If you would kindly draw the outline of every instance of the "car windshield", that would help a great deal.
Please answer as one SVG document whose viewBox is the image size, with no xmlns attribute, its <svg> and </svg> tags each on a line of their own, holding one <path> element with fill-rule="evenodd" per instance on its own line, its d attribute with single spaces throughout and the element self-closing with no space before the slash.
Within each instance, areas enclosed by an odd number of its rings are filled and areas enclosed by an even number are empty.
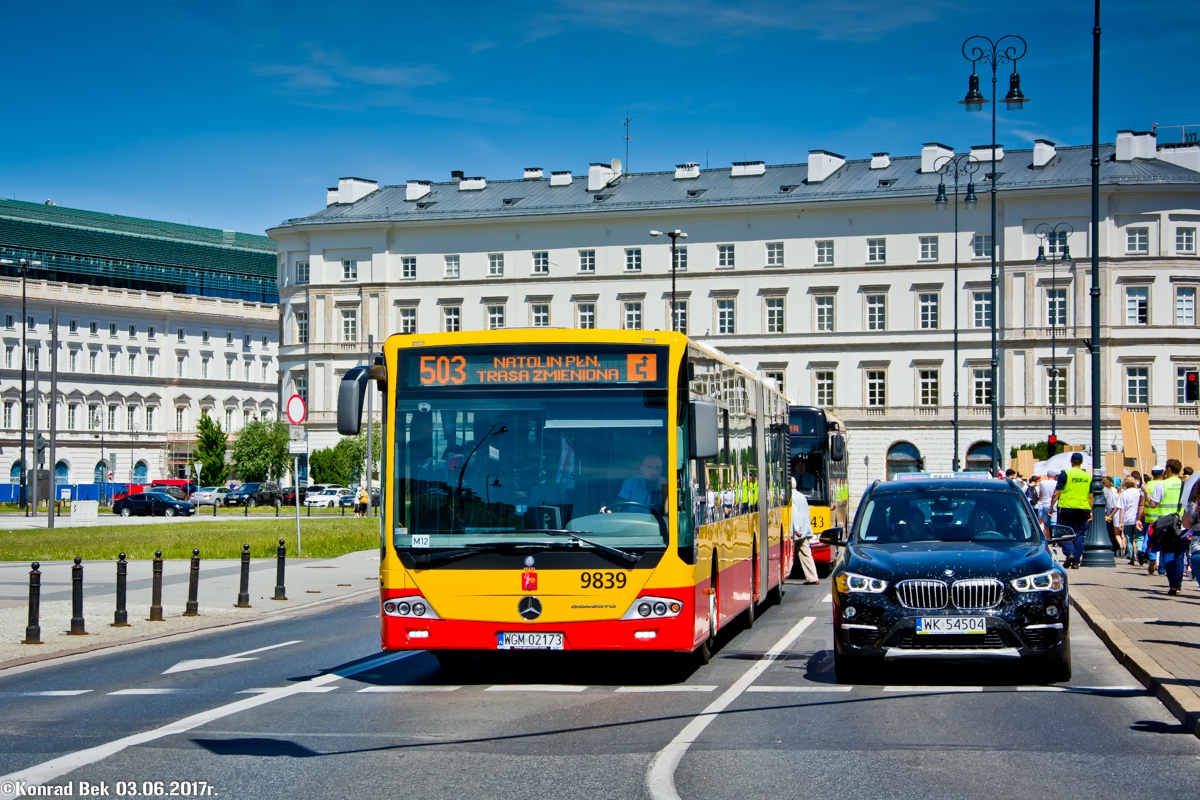
<svg viewBox="0 0 1200 800">
<path fill-rule="evenodd" d="M 900 544 L 912 542 L 968 542 L 1029 543 L 1040 541 L 1041 537 L 1022 497 L 1015 493 L 977 487 L 933 488 L 907 487 L 901 490 L 876 492 L 868 501 L 860 516 L 856 536 L 858 542 L 868 544 Z"/>
</svg>

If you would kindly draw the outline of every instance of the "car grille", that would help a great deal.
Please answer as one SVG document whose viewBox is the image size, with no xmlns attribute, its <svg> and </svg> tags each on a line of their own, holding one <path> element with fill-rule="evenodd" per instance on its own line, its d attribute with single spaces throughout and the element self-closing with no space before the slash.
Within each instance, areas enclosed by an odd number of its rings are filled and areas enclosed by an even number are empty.
<svg viewBox="0 0 1200 800">
<path fill-rule="evenodd" d="M 895 646 L 901 649 L 919 650 L 926 649 L 996 649 L 1012 646 L 1003 635 L 1001 631 L 992 630 L 983 635 L 971 634 L 918 635 L 913 630 L 908 630 L 901 634 Z"/>
<path fill-rule="evenodd" d="M 936 610 L 945 608 L 949 601 L 949 591 L 946 583 L 939 580 L 907 580 L 897 583 L 896 588 L 896 596 L 901 605 L 909 609 Z"/>
<path fill-rule="evenodd" d="M 951 588 L 951 600 L 958 609 L 986 609 L 995 607 L 1002 602 L 1004 594 L 1004 588 L 1002 583 L 995 579 L 972 579 L 956 581 Z"/>
<path fill-rule="evenodd" d="M 1026 629 L 1023 633 L 1026 640 L 1031 648 L 1037 649 L 1041 649 L 1057 643 L 1063 634 L 1063 630 L 1051 628 L 1036 628 L 1034 629 Z"/>
</svg>

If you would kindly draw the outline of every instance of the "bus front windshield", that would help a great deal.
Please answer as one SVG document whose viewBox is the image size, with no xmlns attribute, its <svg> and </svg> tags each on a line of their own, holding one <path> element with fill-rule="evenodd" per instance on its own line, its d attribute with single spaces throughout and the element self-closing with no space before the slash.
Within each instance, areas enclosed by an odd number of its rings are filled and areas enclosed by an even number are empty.
<svg viewBox="0 0 1200 800">
<path fill-rule="evenodd" d="M 667 542 L 667 497 L 669 432 L 666 390 L 599 389 L 562 391 L 517 391 L 401 392 L 398 397 L 396 418 L 396 547 L 448 548 L 572 542 L 569 533 L 617 548 L 663 548 Z"/>
</svg>

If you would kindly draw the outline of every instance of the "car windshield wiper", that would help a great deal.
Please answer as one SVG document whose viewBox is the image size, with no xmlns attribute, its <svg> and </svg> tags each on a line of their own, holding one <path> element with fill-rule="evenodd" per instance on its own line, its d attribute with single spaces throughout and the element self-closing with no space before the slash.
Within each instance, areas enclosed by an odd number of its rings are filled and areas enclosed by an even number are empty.
<svg viewBox="0 0 1200 800">
<path fill-rule="evenodd" d="M 454 550 L 412 556 L 415 562 L 425 564 L 458 559 L 482 553 L 497 552 L 512 548 L 527 548 L 546 549 L 549 545 L 542 543 L 513 542 L 511 543 L 500 543 L 486 544 Z"/>
<path fill-rule="evenodd" d="M 578 532 L 562 529 L 545 529 L 525 529 L 520 532 L 527 533 L 538 533 L 568 537 L 577 542 L 588 544 L 598 550 L 621 558 L 635 565 L 640 559 L 640 555 L 627 552 L 599 542 L 580 536 Z M 589 530 L 581 533 L 593 534 Z"/>
</svg>

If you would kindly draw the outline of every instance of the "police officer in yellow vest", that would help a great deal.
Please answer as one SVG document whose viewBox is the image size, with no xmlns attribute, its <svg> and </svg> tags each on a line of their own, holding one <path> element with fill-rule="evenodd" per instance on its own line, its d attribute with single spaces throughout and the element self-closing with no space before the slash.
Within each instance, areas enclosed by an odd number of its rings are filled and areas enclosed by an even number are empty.
<svg viewBox="0 0 1200 800">
<path fill-rule="evenodd" d="M 1169 459 L 1165 465 L 1166 478 L 1150 482 L 1145 514 L 1147 529 L 1147 537 L 1151 535 L 1155 521 L 1165 515 L 1181 513 L 1181 498 L 1183 483 L 1179 476 L 1182 466 L 1178 459 Z M 1182 578 L 1182 560 L 1178 561 L 1179 573 L 1178 580 L 1171 580 L 1169 564 L 1176 562 L 1173 553 L 1161 552 L 1160 543 L 1152 541 L 1150 554 L 1149 575 L 1160 569 L 1167 573 L 1172 588 L 1179 588 Z"/>
<path fill-rule="evenodd" d="M 1077 569 L 1081 563 L 1088 524 L 1091 520 L 1092 496 L 1090 491 L 1091 475 L 1081 467 L 1083 459 L 1082 453 L 1076 452 L 1071 455 L 1071 467 L 1059 474 L 1056 488 L 1051 501 L 1051 508 L 1058 507 L 1057 523 L 1074 529 L 1076 536 L 1074 541 L 1064 543 L 1063 548 L 1065 558 L 1064 567 Z"/>
</svg>

